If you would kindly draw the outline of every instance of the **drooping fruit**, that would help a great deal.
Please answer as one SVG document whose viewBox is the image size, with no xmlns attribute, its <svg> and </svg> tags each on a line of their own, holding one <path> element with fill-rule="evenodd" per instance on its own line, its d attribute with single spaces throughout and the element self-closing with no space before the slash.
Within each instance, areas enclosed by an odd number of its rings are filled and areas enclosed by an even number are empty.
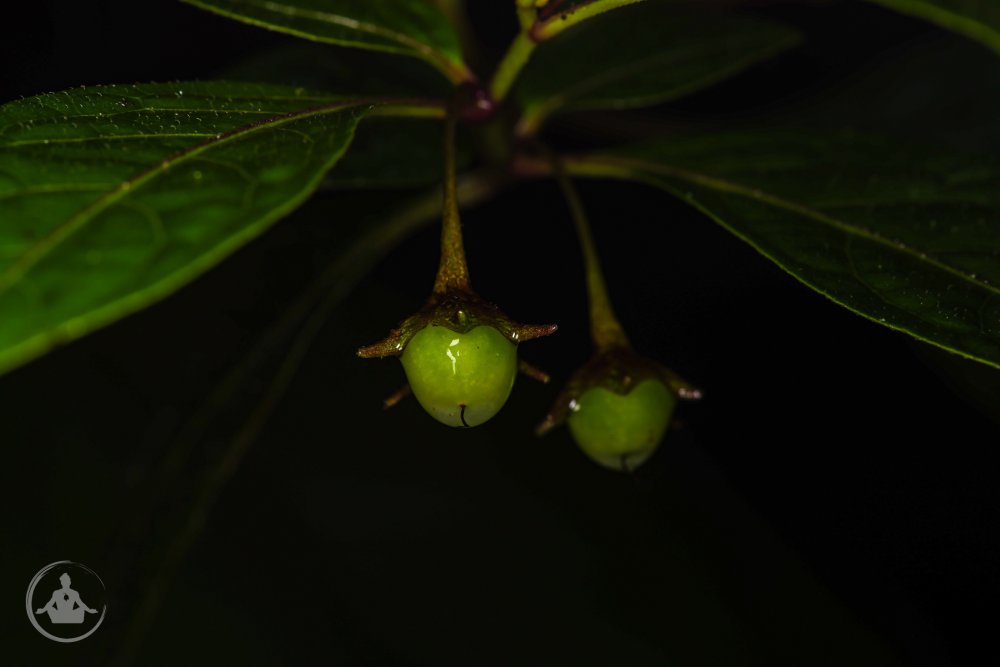
<svg viewBox="0 0 1000 667">
<path fill-rule="evenodd" d="M 409 389 L 424 409 L 440 422 L 455 427 L 476 426 L 490 419 L 501 409 L 510 394 L 516 373 L 521 371 L 544 382 L 549 379 L 518 359 L 517 349 L 520 342 L 551 334 L 557 329 L 556 325 L 527 325 L 514 322 L 495 306 L 471 291 L 454 289 L 439 293 L 434 293 L 422 309 L 406 319 L 383 340 L 360 349 L 358 355 L 365 358 L 400 356 L 407 377 Z M 387 407 L 399 399 L 387 401 Z"/>
<path fill-rule="evenodd" d="M 433 290 L 423 308 L 406 319 L 383 340 L 357 350 L 362 358 L 400 356 L 408 379 L 408 386 L 385 401 L 388 408 L 410 391 L 433 418 L 449 426 L 476 426 L 492 418 L 507 401 L 519 366 L 516 348 L 519 343 L 553 333 L 557 325 L 527 325 L 514 322 L 495 305 L 479 296 L 471 287 L 460 222 L 455 157 L 455 131 L 458 117 L 477 104 L 476 90 L 459 89 L 446 110 L 444 150 L 445 161 L 442 212 L 441 256 Z M 522 371 L 546 382 L 547 376 L 522 362 Z"/>
<path fill-rule="evenodd" d="M 478 326 L 465 333 L 459 333 L 445 327 L 431 325 L 421 330 L 412 337 L 402 353 L 401 360 L 412 392 L 422 407 L 438 421 L 451 426 L 476 426 L 492 418 L 503 406 L 509 397 L 518 368 L 516 346 L 492 326 Z"/>
<path fill-rule="evenodd" d="M 632 470 L 646 461 L 659 445 L 667 428 L 677 402 L 675 395 L 659 380 L 651 379 L 641 382 L 626 394 L 619 394 L 600 386 L 590 388 L 571 404 L 567 422 L 573 438 L 587 456 L 604 467 L 616 470 Z"/>
<path fill-rule="evenodd" d="M 691 400 L 700 398 L 701 392 L 658 362 L 635 353 L 629 346 L 613 346 L 599 351 L 583 366 L 576 371 L 560 393 L 547 416 L 536 430 L 540 436 L 563 422 L 567 422 L 574 441 L 590 459 L 609 469 L 630 473 L 644 463 L 657 449 L 666 432 L 679 399 Z"/>
</svg>

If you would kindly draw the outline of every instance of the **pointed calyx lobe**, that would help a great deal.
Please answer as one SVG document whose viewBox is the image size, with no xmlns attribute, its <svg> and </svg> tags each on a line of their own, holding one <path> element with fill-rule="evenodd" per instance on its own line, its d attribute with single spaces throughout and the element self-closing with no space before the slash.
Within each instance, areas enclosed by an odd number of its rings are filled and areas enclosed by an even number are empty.
<svg viewBox="0 0 1000 667">
<path fill-rule="evenodd" d="M 648 380 L 660 381 L 677 399 L 696 400 L 702 397 L 701 391 L 662 364 L 637 353 L 628 346 L 615 346 L 597 350 L 587 363 L 576 371 L 560 392 L 548 414 L 536 430 L 538 435 L 543 435 L 553 428 L 565 422 L 571 413 L 578 410 L 581 398 L 589 389 L 598 388 L 623 396 Z"/>
<path fill-rule="evenodd" d="M 627 336 L 613 309 L 587 216 L 579 196 L 559 159 L 550 153 L 553 172 L 570 209 L 584 258 L 594 356 L 574 374 L 559 395 L 549 413 L 536 430 L 541 436 L 559 424 L 567 422 L 574 439 L 587 456 L 602 466 L 615 470 L 630 472 L 643 463 L 657 448 L 669 424 L 678 398 L 700 399 L 700 392 L 663 365 L 634 352 Z"/>
<path fill-rule="evenodd" d="M 417 312 L 407 318 L 384 339 L 358 350 L 358 356 L 365 358 L 378 358 L 390 356 L 401 356 L 406 346 L 416 333 L 429 326 L 439 326 L 461 334 L 467 333 L 480 326 L 493 327 L 511 342 L 515 344 L 554 333 L 557 329 L 557 324 L 531 325 L 514 322 L 495 305 L 487 301 L 471 290 L 449 289 L 443 292 L 433 292 L 424 306 Z"/>
<path fill-rule="evenodd" d="M 364 358 L 392 356 L 400 356 L 408 343 L 417 332 L 428 326 L 441 326 L 457 333 L 467 333 L 479 326 L 489 326 L 495 328 L 513 344 L 554 333 L 557 325 L 526 325 L 513 322 L 498 307 L 482 298 L 472 289 L 465 253 L 456 189 L 455 138 L 457 121 L 470 108 L 476 108 L 479 98 L 475 89 L 463 88 L 458 91 L 449 105 L 444 134 L 444 179 L 442 211 L 441 255 L 437 274 L 431 295 L 421 310 L 407 318 L 383 340 L 360 349 L 357 354 Z"/>
</svg>

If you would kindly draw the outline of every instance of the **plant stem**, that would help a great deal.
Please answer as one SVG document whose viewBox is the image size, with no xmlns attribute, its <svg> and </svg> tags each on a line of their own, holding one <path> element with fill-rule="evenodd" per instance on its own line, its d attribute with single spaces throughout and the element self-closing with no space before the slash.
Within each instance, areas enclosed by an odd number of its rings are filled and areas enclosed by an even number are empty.
<svg viewBox="0 0 1000 667">
<path fill-rule="evenodd" d="M 441 250 L 441 258 L 433 290 L 436 295 L 452 290 L 471 291 L 463 240 L 456 189 L 456 163 L 455 134 L 460 105 L 458 94 L 449 106 L 445 124 L 444 151 L 444 171 Z"/>
<path fill-rule="evenodd" d="M 531 0 L 518 0 L 517 5 L 518 16 L 521 28 L 501 60 L 493 76 L 490 86 L 490 95 L 493 102 L 498 103 L 504 99 L 539 43 L 549 40 L 574 25 L 610 10 L 644 1 L 645 0 L 593 0 L 588 3 L 578 5 L 563 12 L 548 16 L 543 19 L 538 16 Z M 518 133 L 522 136 L 531 136 L 536 132 L 543 119 L 541 113 L 519 124 Z"/>
<path fill-rule="evenodd" d="M 536 22 L 531 31 L 534 41 L 541 42 L 548 40 L 576 24 L 610 10 L 644 1 L 645 0 L 593 0 L 592 2 L 576 6 L 566 11 Z"/>
<path fill-rule="evenodd" d="M 521 71 L 528 61 L 536 46 L 536 42 L 531 38 L 531 31 L 530 27 L 521 30 L 514 39 L 500 62 L 490 85 L 490 94 L 493 101 L 498 104 L 504 99 Z"/>
<path fill-rule="evenodd" d="M 204 474 L 200 491 L 166 551 L 160 554 L 151 579 L 145 583 L 143 598 L 138 602 L 116 664 L 122 666 L 131 665 L 168 592 L 176 571 L 203 530 L 206 521 L 224 487 L 235 474 L 246 451 L 260 435 L 265 421 L 277 405 L 309 348 L 335 309 L 354 289 L 367 272 L 405 237 L 435 218 L 441 202 L 436 189 L 411 199 L 388 215 L 374 214 L 366 231 L 296 298 L 280 319 L 269 326 L 244 358 L 230 369 L 179 435 L 159 469 L 158 479 L 149 481 L 144 488 L 151 496 L 135 500 L 134 520 L 121 539 L 131 551 L 135 537 L 153 514 L 177 483 L 192 452 L 202 444 L 224 407 L 231 405 L 238 390 L 256 375 L 264 375 L 265 362 L 278 350 L 287 351 L 264 396 L 212 468 Z M 510 184 L 504 175 L 492 172 L 477 172 L 464 177 L 458 185 L 458 194 L 463 205 L 473 206 L 492 198 Z"/>
<path fill-rule="evenodd" d="M 584 261 L 589 302 L 591 331 L 592 339 L 595 347 L 599 352 L 614 348 L 630 348 L 630 342 L 613 309 L 598 255 L 586 214 L 577 192 L 561 161 L 556 156 L 551 156 L 553 173 L 566 200 L 573 218 Z"/>
<path fill-rule="evenodd" d="M 518 19 L 522 31 L 526 31 L 530 29 L 535 22 L 537 9 L 535 0 L 515 0 L 515 5 Z"/>
</svg>

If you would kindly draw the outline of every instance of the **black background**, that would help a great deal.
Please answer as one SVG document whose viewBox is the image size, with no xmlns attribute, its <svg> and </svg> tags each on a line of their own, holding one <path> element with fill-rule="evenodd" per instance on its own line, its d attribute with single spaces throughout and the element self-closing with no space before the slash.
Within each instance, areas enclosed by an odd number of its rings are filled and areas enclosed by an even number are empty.
<svg viewBox="0 0 1000 667">
<path fill-rule="evenodd" d="M 725 231 L 662 193 L 638 186 L 588 181 L 582 189 L 620 316 L 639 350 L 670 365 L 706 390 L 704 402 L 683 406 L 662 448 L 634 478 L 604 471 L 577 452 L 564 429 L 539 441 L 530 434 L 559 385 L 589 354 L 580 264 L 565 207 L 552 183 L 531 183 L 465 214 L 468 254 L 475 287 L 520 321 L 560 323 L 558 335 L 522 346 L 521 355 L 553 373 L 554 387 L 519 380 L 504 412 L 473 432 L 447 429 L 427 417 L 412 400 L 384 414 L 379 402 L 403 380 L 398 362 L 356 360 L 353 350 L 377 339 L 425 298 L 437 261 L 437 231 L 429 226 L 397 247 L 334 312 L 265 426 L 180 560 L 133 664 L 360 665 L 602 664 L 607 665 L 873 664 L 964 665 L 995 652 L 1000 512 L 996 374 L 861 319 L 806 288 Z M 3 511 L 0 515 L 0 661 L 10 665 L 107 664 L 128 645 L 138 608 L 193 502 L 201 475 L 216 464 L 268 386 L 286 347 L 241 384 L 175 480 L 143 505 L 178 433 L 215 384 L 328 261 L 340 253 L 342 233 L 372 199 L 326 191 L 235 256 L 164 302 L 0 378 Z M 772 116 L 790 121 L 816 114 L 946 144 L 990 146 L 986 123 L 944 114 L 964 99 L 977 101 L 998 61 L 980 47 L 873 6 L 849 3 L 759 3 L 754 9 L 798 26 L 808 38 L 800 49 L 680 103 L 631 115 L 636 127 L 656 117 L 683 127 L 728 126 Z M 21 17 L 0 23 L 0 100 L 92 84 L 212 78 L 244 57 L 292 39 L 227 21 L 176 2 L 32 2 Z M 59 647 L 38 636 L 23 615 L 24 591 L 35 570 L 59 558 L 82 561 L 100 574 L 112 593 L 105 627 L 82 643 Z M 471 3 L 487 46 L 500 50 L 515 28 L 509 3 Z M 567 147 L 592 143 L 596 119 L 577 118 L 550 138 Z M 973 67 L 953 70 L 945 54 Z"/>
</svg>

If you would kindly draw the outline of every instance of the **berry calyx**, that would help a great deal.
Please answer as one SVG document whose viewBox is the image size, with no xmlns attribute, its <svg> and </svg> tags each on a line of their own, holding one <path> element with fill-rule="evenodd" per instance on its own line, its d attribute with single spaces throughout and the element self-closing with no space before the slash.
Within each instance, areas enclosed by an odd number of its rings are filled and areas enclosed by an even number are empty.
<svg viewBox="0 0 1000 667">
<path fill-rule="evenodd" d="M 628 338 L 613 309 L 585 211 L 573 185 L 558 159 L 552 157 L 553 171 L 570 208 L 584 259 L 589 304 L 591 337 L 595 348 L 593 357 L 573 375 L 536 431 L 540 436 L 567 420 L 572 437 L 587 456 L 604 467 L 629 473 L 647 460 L 657 449 L 671 420 L 678 398 L 695 399 L 702 397 L 700 392 L 664 366 L 634 352 Z"/>
<path fill-rule="evenodd" d="M 442 423 L 458 427 L 476 426 L 493 417 L 507 401 L 518 369 L 517 345 L 521 342 L 553 333 L 557 325 L 526 325 L 513 322 L 495 305 L 486 301 L 470 290 L 450 289 L 442 293 L 433 293 L 424 308 L 407 318 L 382 341 L 360 349 L 357 354 L 364 358 L 400 356 L 410 389 L 424 409 Z M 547 376 L 541 375 L 542 381 L 547 381 Z"/>
<path fill-rule="evenodd" d="M 548 376 L 517 360 L 516 346 L 521 342 L 553 333 L 557 325 L 524 325 L 512 321 L 498 307 L 482 298 L 471 288 L 466 260 L 457 200 L 455 166 L 455 124 L 462 111 L 462 93 L 449 106 L 445 132 L 445 168 L 441 249 L 441 258 L 432 293 L 421 310 L 407 318 L 382 341 L 360 349 L 357 354 L 363 358 L 400 356 L 409 383 L 408 390 L 399 392 L 385 402 L 388 408 L 409 391 L 436 420 L 451 426 L 466 427 L 478 425 L 493 417 L 507 401 L 518 369 L 545 382 Z"/>
<path fill-rule="evenodd" d="M 574 441 L 587 456 L 602 466 L 619 471 L 630 472 L 643 463 L 656 451 L 668 427 L 678 399 L 698 399 L 701 395 L 699 391 L 661 364 L 638 354 L 626 346 L 615 346 L 597 351 L 585 365 L 576 371 L 561 391 L 545 419 L 535 431 L 541 436 L 559 424 L 567 423 Z"/>
</svg>

